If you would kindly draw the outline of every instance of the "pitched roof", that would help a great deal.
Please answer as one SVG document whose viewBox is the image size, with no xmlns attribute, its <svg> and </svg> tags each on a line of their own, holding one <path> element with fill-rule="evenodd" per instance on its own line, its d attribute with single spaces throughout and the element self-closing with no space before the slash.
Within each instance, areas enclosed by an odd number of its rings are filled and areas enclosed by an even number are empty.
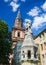
<svg viewBox="0 0 46 65">
<path fill-rule="evenodd" d="M 44 36 L 44 32 L 46 32 L 46 29 L 45 29 L 43 30 L 39 33 L 39 34 L 34 37 L 34 39 L 38 37 L 39 35 L 40 37 L 42 33 Z"/>
</svg>

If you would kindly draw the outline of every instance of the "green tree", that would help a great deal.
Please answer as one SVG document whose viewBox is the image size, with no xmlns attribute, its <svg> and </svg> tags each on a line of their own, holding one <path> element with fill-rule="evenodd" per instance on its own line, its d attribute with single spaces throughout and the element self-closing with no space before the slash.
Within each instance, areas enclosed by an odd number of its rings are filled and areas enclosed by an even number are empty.
<svg viewBox="0 0 46 65">
<path fill-rule="evenodd" d="M 5 21 L 1 20 L 0 21 L 0 63 L 4 65 L 4 64 L 8 64 L 9 65 L 9 55 L 12 51 L 11 47 L 12 43 L 11 36 L 11 32 L 8 31 L 8 26 Z"/>
</svg>

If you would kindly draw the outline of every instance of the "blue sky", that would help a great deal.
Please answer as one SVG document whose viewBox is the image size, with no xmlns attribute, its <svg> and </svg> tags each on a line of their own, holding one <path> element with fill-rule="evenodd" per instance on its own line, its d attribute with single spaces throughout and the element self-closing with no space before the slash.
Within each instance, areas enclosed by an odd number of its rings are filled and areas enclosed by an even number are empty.
<svg viewBox="0 0 46 65">
<path fill-rule="evenodd" d="M 28 20 L 31 21 L 32 25 L 32 30 L 34 35 L 36 35 L 40 32 L 46 28 L 46 0 L 0 0 L 0 19 L 5 20 L 9 27 L 9 31 L 10 29 L 11 31 L 14 24 L 14 19 L 16 18 L 18 10 L 20 9 L 21 13 L 21 16 L 24 22 L 23 22 L 25 26 L 25 22 Z"/>
</svg>

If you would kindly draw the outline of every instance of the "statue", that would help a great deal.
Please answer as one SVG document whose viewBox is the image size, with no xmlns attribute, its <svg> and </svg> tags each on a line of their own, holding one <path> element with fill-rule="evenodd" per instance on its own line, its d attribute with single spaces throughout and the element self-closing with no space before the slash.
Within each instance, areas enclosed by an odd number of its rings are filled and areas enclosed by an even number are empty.
<svg viewBox="0 0 46 65">
<path fill-rule="evenodd" d="M 24 36 L 28 38 L 29 36 L 32 37 L 32 33 L 30 21 L 27 21 L 26 24 L 26 28 L 25 35 L 27 36 Z"/>
</svg>

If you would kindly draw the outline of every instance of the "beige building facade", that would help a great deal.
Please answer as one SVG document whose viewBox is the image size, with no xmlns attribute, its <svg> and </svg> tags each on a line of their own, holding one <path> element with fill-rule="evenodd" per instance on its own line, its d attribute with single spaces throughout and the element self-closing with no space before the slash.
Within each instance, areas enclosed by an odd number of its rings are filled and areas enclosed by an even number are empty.
<svg viewBox="0 0 46 65">
<path fill-rule="evenodd" d="M 40 33 L 38 35 L 34 40 L 34 41 L 38 46 L 38 52 L 39 58 L 41 65 L 46 65 L 46 29 L 44 30 Z"/>
</svg>

